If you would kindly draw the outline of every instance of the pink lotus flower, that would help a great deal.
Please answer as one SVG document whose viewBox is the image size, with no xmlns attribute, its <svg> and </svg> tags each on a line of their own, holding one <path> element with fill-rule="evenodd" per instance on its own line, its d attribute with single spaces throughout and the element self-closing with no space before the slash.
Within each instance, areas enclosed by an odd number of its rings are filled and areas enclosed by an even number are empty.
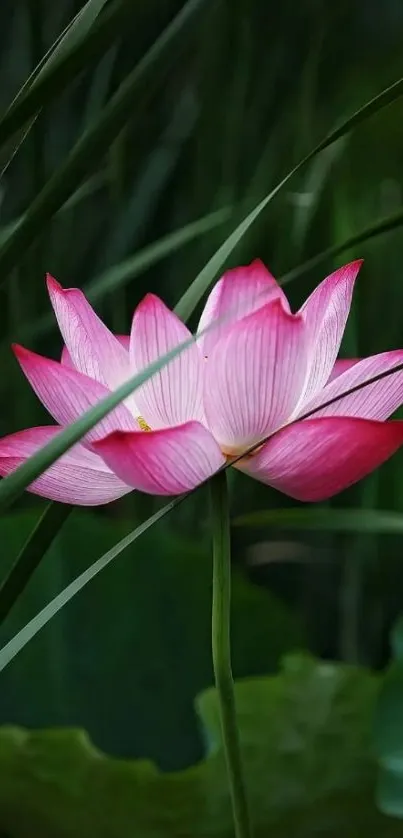
<svg viewBox="0 0 403 838">
<path fill-rule="evenodd" d="M 218 319 L 217 327 L 209 330 L 104 419 L 88 435 L 33 483 L 30 490 L 46 497 L 71 504 L 94 505 L 107 503 L 134 489 L 153 494 L 174 495 L 189 491 L 215 473 L 231 457 L 270 436 L 253 454 L 243 457 L 235 467 L 299 500 L 316 501 L 328 498 L 368 474 L 396 451 L 403 442 L 403 422 L 386 420 L 403 401 L 403 372 L 396 373 L 318 411 L 313 418 L 297 421 L 308 411 L 403 361 L 403 350 L 387 352 L 359 361 L 336 360 L 350 307 L 353 287 L 361 262 L 353 262 L 330 275 L 314 291 L 297 314 L 292 314 L 284 293 L 260 261 L 226 272 L 212 290 L 202 314 L 199 331 Z M 116 337 L 107 329 L 78 289 L 63 290 L 55 280 L 48 276 L 48 291 L 65 344 L 60 363 L 15 345 L 14 352 L 30 384 L 58 425 L 24 430 L 0 440 L 0 474 L 8 474 L 67 425 L 127 379 L 191 335 L 186 326 L 155 295 L 147 294 L 134 313 L 131 336 Z"/>
</svg>

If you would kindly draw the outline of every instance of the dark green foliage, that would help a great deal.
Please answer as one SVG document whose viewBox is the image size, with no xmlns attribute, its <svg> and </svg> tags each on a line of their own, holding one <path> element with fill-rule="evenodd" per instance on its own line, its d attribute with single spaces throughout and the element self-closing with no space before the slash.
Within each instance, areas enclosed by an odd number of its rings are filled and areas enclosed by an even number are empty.
<svg viewBox="0 0 403 838">
<path fill-rule="evenodd" d="M 271 678 L 259 678 L 238 682 L 236 694 L 242 743 L 254 818 L 256 838 L 323 835 L 327 838 L 377 836 L 392 838 L 403 835 L 401 824 L 378 813 L 372 800 L 375 768 L 369 745 L 370 719 L 378 682 L 368 672 L 318 663 L 308 658 L 292 657 L 286 660 L 283 673 Z M 197 702 L 208 754 L 198 765 L 174 774 L 161 774 L 151 762 L 118 761 L 104 756 L 80 729 L 30 733 L 19 728 L 5 728 L 0 736 L 0 826 L 10 833 L 10 838 L 52 838 L 125 838 L 130 835 L 158 838 L 181 835 L 187 838 L 231 838 L 231 821 L 214 691 L 200 695 Z"/>
</svg>

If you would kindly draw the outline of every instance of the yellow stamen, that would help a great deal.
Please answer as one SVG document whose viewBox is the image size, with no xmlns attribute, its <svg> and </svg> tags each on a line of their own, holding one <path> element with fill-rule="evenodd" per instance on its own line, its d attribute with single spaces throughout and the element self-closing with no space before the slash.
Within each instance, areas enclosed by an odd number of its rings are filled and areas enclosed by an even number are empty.
<svg viewBox="0 0 403 838">
<path fill-rule="evenodd" d="M 142 416 L 137 416 L 137 421 L 142 431 L 147 432 L 151 431 L 151 428 Z"/>
</svg>

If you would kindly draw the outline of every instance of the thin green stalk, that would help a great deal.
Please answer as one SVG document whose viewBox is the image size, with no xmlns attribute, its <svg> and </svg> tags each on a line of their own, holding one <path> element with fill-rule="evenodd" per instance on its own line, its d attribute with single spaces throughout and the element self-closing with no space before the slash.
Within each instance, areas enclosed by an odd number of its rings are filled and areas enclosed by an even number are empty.
<svg viewBox="0 0 403 838">
<path fill-rule="evenodd" d="M 213 535 L 213 590 L 212 613 L 212 649 L 215 680 L 218 698 L 224 752 L 226 761 L 233 813 L 236 838 L 252 838 L 252 834 L 243 774 L 236 714 L 233 677 L 231 667 L 230 626 L 231 572 L 230 549 L 229 503 L 225 470 L 214 475 L 210 482 L 211 490 L 212 527 Z"/>
</svg>

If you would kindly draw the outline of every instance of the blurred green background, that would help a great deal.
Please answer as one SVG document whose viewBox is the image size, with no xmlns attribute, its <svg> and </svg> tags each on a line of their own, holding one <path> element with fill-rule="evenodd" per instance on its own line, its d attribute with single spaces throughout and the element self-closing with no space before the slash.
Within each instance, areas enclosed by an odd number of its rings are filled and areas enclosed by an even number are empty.
<svg viewBox="0 0 403 838">
<path fill-rule="evenodd" d="M 0 435 L 48 420 L 9 350 L 13 340 L 56 358 L 62 347 L 45 290 L 44 273 L 50 271 L 63 285 L 83 287 L 111 329 L 128 333 L 135 304 L 151 289 L 173 307 L 200 270 L 239 221 L 333 128 L 403 74 L 403 2 L 351 0 L 268 3 L 264 0 L 193 0 L 183 32 L 166 39 L 166 29 L 184 5 L 176 0 L 81 2 L 70 0 L 3 0 L 0 10 L 0 276 Z M 251 680 L 250 743 L 256 777 L 259 836 L 267 835 L 276 810 L 274 835 L 317 836 L 403 835 L 401 822 L 375 812 L 376 750 L 371 743 L 373 697 L 391 657 L 389 635 L 402 609 L 403 453 L 373 475 L 320 508 L 302 507 L 237 473 L 230 476 L 233 529 L 233 661 L 235 678 Z M 28 742 L 7 726 L 85 728 L 95 747 L 116 758 L 150 760 L 164 772 L 182 772 L 208 754 L 211 724 L 194 709 L 197 696 L 213 684 L 210 645 L 211 571 L 208 495 L 204 488 L 141 537 L 74 599 L 0 675 L 0 775 L 12 780 L 0 782 L 0 826 L 6 838 L 61 836 L 230 836 L 225 784 L 216 801 L 217 781 L 183 792 L 193 815 L 157 821 L 171 786 L 125 818 L 122 813 L 132 796 L 127 778 L 85 786 L 83 812 L 93 792 L 93 819 L 65 820 L 78 801 L 79 789 L 65 802 L 61 790 L 76 756 L 40 767 L 50 733 Z M 319 154 L 280 191 L 239 243 L 226 265 L 243 264 L 259 256 L 278 278 L 284 278 L 292 305 L 296 308 L 322 277 L 351 258 L 365 257 L 341 354 L 357 357 L 403 346 L 402 256 L 403 252 L 403 106 L 399 99 Z M 134 495 L 96 511 L 74 510 L 0 630 L 0 642 L 6 642 L 76 575 L 160 506 L 154 498 Z M 1 573 L 4 577 L 46 504 L 27 494 L 0 522 Z M 277 718 L 269 699 L 255 697 L 256 683 L 271 691 L 281 684 L 286 707 L 300 695 L 300 708 L 285 711 L 281 742 L 258 732 Z M 44 70 L 35 100 L 20 88 L 75 15 L 77 19 Z M 278 673 L 283 657 L 297 652 L 298 688 Z M 391 804 L 379 802 L 390 813 L 403 815 L 403 765 Z M 326 687 L 329 677 L 342 682 L 342 708 L 334 708 Z M 305 736 L 324 700 L 320 745 Z M 116 119 L 107 119 L 108 105 L 126 88 L 130 91 Z M 96 801 L 103 793 L 110 803 L 110 820 L 98 824 Z M 403 742 L 398 711 L 381 724 Z M 277 761 L 295 748 L 300 754 L 277 771 Z M 266 772 L 267 765 L 253 756 L 266 748 L 274 767 Z M 403 677 L 395 699 L 403 717 Z M 76 742 L 60 737 L 61 756 Z"/>
</svg>

